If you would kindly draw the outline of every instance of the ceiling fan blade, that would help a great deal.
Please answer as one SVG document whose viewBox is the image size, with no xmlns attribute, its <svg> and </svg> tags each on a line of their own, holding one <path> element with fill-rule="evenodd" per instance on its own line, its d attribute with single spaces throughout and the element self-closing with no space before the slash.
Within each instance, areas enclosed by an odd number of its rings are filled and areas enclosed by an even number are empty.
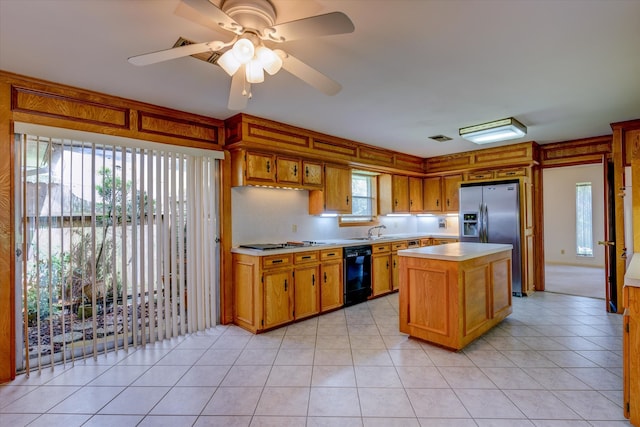
<svg viewBox="0 0 640 427">
<path fill-rule="evenodd" d="M 154 64 L 160 62 L 209 51 L 217 51 L 224 47 L 225 43 L 218 41 L 213 41 L 211 42 L 190 44 L 145 54 L 129 57 L 128 61 L 132 64 L 139 66 Z"/>
<path fill-rule="evenodd" d="M 288 22 L 265 28 L 263 31 L 263 38 L 278 42 L 282 42 L 306 38 L 348 33 L 353 32 L 355 28 L 348 16 L 341 12 L 334 12 L 326 14 L 319 15 Z"/>
<path fill-rule="evenodd" d="M 186 4 L 201 14 L 208 21 L 213 23 L 221 28 L 235 33 L 239 35 L 243 33 L 244 27 L 237 22 L 209 0 L 182 0 L 182 2 Z"/>
<path fill-rule="evenodd" d="M 250 96 L 251 84 L 245 81 L 245 67 L 243 64 L 232 77 L 230 90 L 228 104 L 228 110 L 242 110 L 246 108 L 249 97 Z"/>
<path fill-rule="evenodd" d="M 324 93 L 331 96 L 336 94 L 341 91 L 342 86 L 338 83 L 296 58 L 278 49 L 274 51 L 279 55 L 280 55 L 283 61 L 282 68 L 305 82 L 311 86 Z"/>
</svg>

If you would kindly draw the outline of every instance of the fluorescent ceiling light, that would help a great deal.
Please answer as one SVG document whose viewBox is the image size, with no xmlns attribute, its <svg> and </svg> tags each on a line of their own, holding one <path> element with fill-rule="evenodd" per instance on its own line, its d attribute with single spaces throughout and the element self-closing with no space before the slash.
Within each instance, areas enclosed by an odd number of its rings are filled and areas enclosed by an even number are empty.
<svg viewBox="0 0 640 427">
<path fill-rule="evenodd" d="M 477 144 L 483 144 L 519 138 L 526 135 L 527 129 L 524 125 L 513 118 L 508 118 L 479 125 L 471 126 L 459 129 L 459 135 L 468 140 Z"/>
</svg>

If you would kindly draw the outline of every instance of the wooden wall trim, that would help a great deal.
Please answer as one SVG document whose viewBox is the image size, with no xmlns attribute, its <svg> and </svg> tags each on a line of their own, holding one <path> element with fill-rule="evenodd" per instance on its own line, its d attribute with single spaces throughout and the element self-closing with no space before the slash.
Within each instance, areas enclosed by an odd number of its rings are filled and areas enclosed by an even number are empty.
<svg viewBox="0 0 640 427">
<path fill-rule="evenodd" d="M 315 160 L 347 165 L 355 167 L 371 168 L 383 171 L 410 174 L 424 174 L 424 159 L 419 157 L 361 143 L 265 119 L 241 113 L 225 120 L 227 148 L 232 149 L 246 148 L 272 152 L 278 154 L 287 154 L 300 156 Z"/>
<path fill-rule="evenodd" d="M 551 167 L 568 166 L 581 164 L 598 163 L 602 162 L 603 155 L 609 155 L 612 151 L 612 135 L 602 136 L 554 143 L 540 146 L 540 163 L 543 168 Z"/>
<path fill-rule="evenodd" d="M 13 126 L 10 119 L 11 115 L 11 86 L 5 82 L 0 81 L 0 124 L 0 152 L 4 153 L 0 158 L 0 383 L 14 379 L 16 362 L 15 357 L 16 352 L 15 339 L 15 288 L 14 284 L 15 276 L 15 258 L 14 249 L 15 245 L 14 230 L 14 194 L 13 179 L 14 157 Z"/>
</svg>

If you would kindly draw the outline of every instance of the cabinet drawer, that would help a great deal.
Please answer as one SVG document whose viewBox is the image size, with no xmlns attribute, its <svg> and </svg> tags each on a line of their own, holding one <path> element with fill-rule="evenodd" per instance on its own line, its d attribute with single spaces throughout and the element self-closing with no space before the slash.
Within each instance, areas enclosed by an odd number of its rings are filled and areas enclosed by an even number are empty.
<svg viewBox="0 0 640 427">
<path fill-rule="evenodd" d="M 310 252 L 306 252 L 296 253 L 294 254 L 295 258 L 294 259 L 295 264 L 300 264 L 313 262 L 317 262 L 319 259 L 319 255 L 318 251 L 312 251 Z"/>
<path fill-rule="evenodd" d="M 267 268 L 271 268 L 283 266 L 290 266 L 293 262 L 293 258 L 292 254 L 283 254 L 279 255 L 275 255 L 262 257 L 262 267 L 266 269 Z"/>
<path fill-rule="evenodd" d="M 320 259 L 323 261 L 335 259 L 341 259 L 343 255 L 342 250 L 342 248 L 336 248 L 332 249 L 327 249 L 320 251 Z"/>
<path fill-rule="evenodd" d="M 420 246 L 422 247 L 426 246 L 430 246 L 432 243 L 432 239 L 430 238 L 423 238 L 421 239 L 420 240 Z"/>
<path fill-rule="evenodd" d="M 526 176 L 527 172 L 526 168 L 516 168 L 518 169 L 514 169 L 500 170 L 496 172 L 496 177 L 499 178 L 515 177 Z"/>
<path fill-rule="evenodd" d="M 494 178 L 494 173 L 491 171 L 479 171 L 475 172 L 470 172 L 468 173 L 466 178 L 468 181 L 479 180 L 489 179 Z"/>
<path fill-rule="evenodd" d="M 391 250 L 391 244 L 389 243 L 385 243 L 387 244 L 378 244 L 372 245 L 372 252 L 373 254 L 377 253 L 388 252 Z"/>
<path fill-rule="evenodd" d="M 407 249 L 408 247 L 408 245 L 406 241 L 402 241 L 404 242 L 393 242 L 391 245 L 392 250 L 396 251 L 397 250 Z"/>
</svg>

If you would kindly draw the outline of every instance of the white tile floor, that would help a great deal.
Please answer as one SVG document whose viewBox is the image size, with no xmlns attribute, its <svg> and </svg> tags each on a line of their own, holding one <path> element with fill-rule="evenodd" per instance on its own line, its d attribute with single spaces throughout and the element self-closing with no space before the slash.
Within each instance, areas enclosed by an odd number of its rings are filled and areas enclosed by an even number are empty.
<svg viewBox="0 0 640 427">
<path fill-rule="evenodd" d="M 539 292 L 528 298 L 514 298 L 514 313 L 490 332 L 457 354 L 407 337 L 398 332 L 397 293 L 256 336 L 234 326 L 217 327 L 202 333 L 151 345 L 139 350 L 121 351 L 65 367 L 59 366 L 0 386 L 0 426 L 288 426 L 561 427 L 598 427 L 629 426 L 622 411 L 621 316 L 605 313 L 603 300 Z"/>
</svg>

